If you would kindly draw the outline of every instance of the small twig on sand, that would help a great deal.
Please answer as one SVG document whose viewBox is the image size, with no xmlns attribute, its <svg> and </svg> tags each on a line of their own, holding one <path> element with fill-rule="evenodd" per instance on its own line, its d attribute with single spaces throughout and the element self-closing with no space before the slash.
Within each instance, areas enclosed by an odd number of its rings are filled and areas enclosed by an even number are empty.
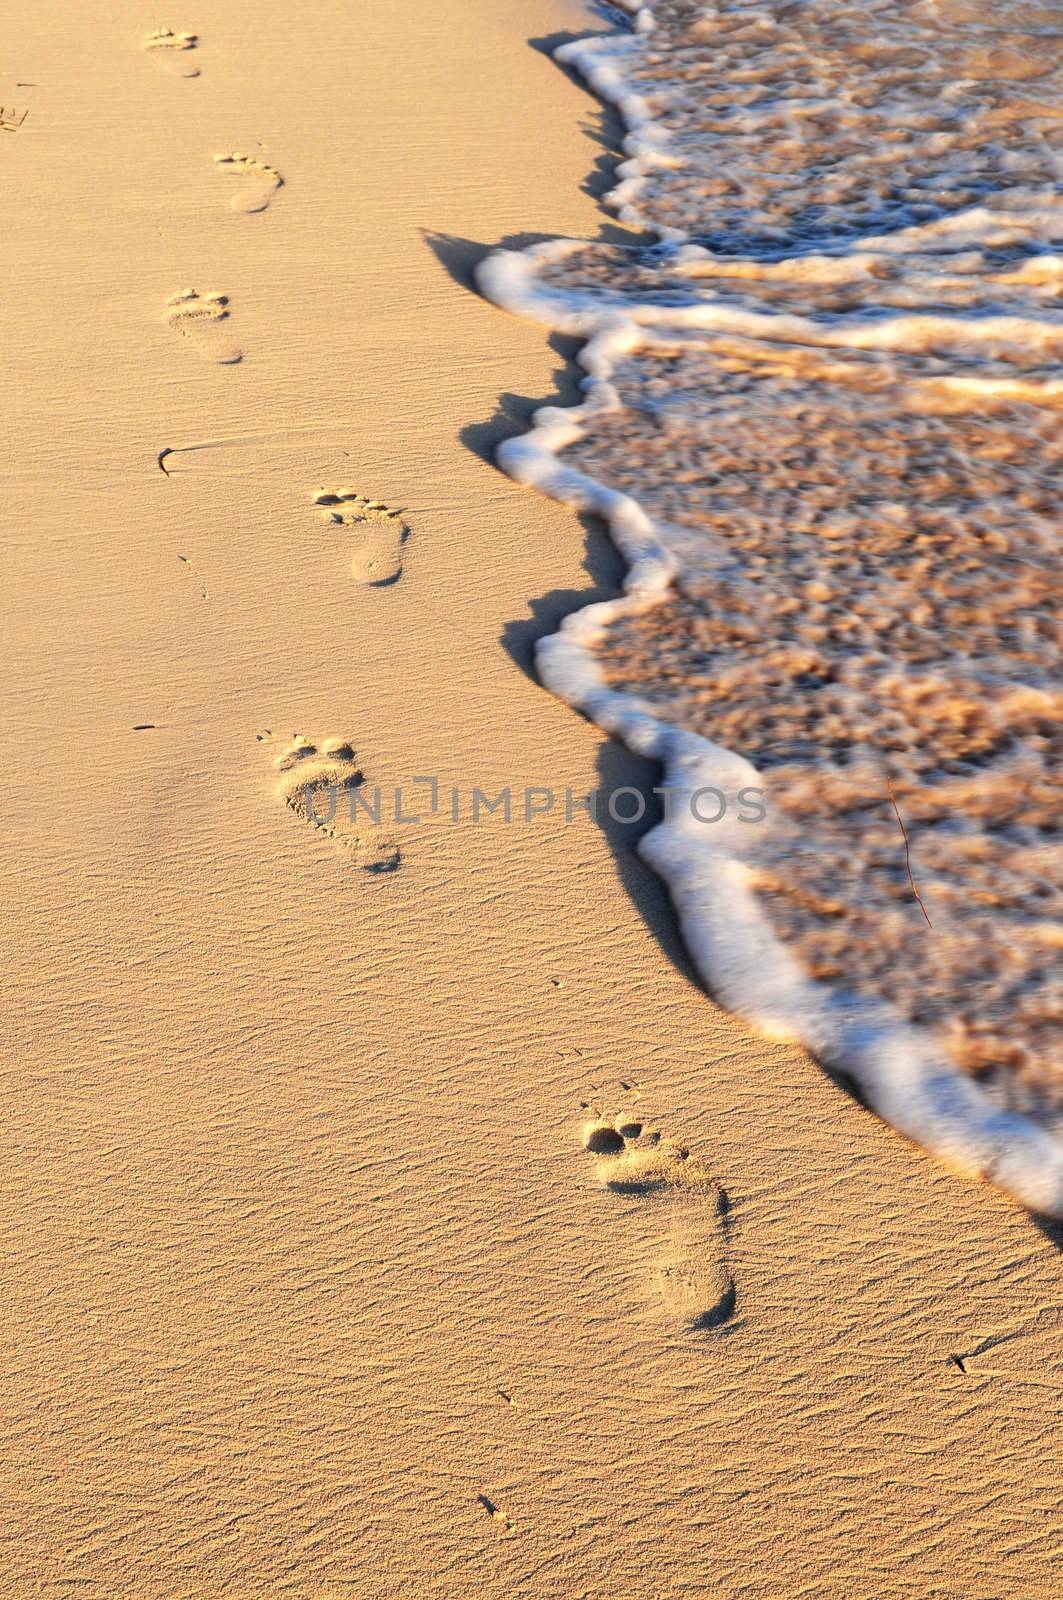
<svg viewBox="0 0 1063 1600">
<path fill-rule="evenodd" d="M 900 828 L 904 842 L 906 865 L 912 890 L 916 900 L 929 927 L 933 929 L 933 925 L 917 888 L 912 871 L 910 853 L 909 838 L 895 798 L 891 780 L 887 774 L 887 786 L 890 800 Z"/>
</svg>

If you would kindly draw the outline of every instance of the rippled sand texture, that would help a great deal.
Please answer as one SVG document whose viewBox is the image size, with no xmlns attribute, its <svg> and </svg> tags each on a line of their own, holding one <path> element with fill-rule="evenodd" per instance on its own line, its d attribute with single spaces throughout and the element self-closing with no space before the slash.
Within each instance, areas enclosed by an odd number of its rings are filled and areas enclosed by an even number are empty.
<svg viewBox="0 0 1063 1600">
<path fill-rule="evenodd" d="M 588 402 L 559 435 L 554 412 L 541 417 L 540 465 L 517 473 L 612 514 L 611 490 L 646 513 L 676 575 L 657 597 L 618 603 L 589 642 L 595 676 L 659 718 L 749 759 L 765 778 L 771 815 L 740 840 L 746 883 L 807 974 L 823 983 L 824 1008 L 915 1023 L 990 1099 L 1063 1136 L 1063 1053 L 1060 1049 L 1059 648 L 1055 612 L 1063 395 L 1062 206 L 1061 10 L 966 4 L 704 4 L 664 0 L 629 33 L 568 46 L 560 52 L 620 107 L 630 130 L 613 205 L 662 241 L 642 248 L 559 240 L 488 265 L 483 283 L 499 302 L 587 336 Z M 666 874 L 690 906 L 708 883 L 690 849 Z M 545 455 L 556 451 L 583 479 L 552 480 Z M 565 487 L 591 479 L 605 496 Z"/>
<path fill-rule="evenodd" d="M 626 356 L 612 373 L 622 406 L 602 413 L 564 459 L 595 479 L 637 497 L 680 558 L 681 576 L 663 601 L 611 625 L 598 655 L 609 682 L 649 702 L 656 714 L 748 756 L 764 775 L 774 811 L 770 827 L 750 826 L 747 861 L 775 925 L 800 953 L 812 974 L 859 996 L 889 1000 L 909 1019 L 933 1027 L 961 1066 L 987 1078 L 1003 1102 L 1042 1115 L 1063 1115 L 1063 1083 L 1058 1059 L 1060 896 L 1058 838 L 1059 694 L 1053 688 L 1059 635 L 1052 621 L 1054 523 L 1063 481 L 1059 413 L 1003 400 L 948 404 L 896 359 L 836 362 L 805 350 L 686 341 Z M 934 927 L 929 929 L 913 895 L 889 784 L 908 828 L 915 879 Z"/>
</svg>

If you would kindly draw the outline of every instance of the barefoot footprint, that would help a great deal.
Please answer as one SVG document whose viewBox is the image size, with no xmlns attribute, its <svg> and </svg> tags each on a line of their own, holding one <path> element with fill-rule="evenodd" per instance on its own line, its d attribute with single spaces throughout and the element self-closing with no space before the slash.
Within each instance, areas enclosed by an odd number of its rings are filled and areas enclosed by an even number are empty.
<svg viewBox="0 0 1063 1600">
<path fill-rule="evenodd" d="M 726 1195 L 700 1156 L 627 1115 L 612 1120 L 597 1120 L 583 1128 L 583 1148 L 596 1158 L 595 1171 L 600 1182 L 615 1194 L 648 1198 L 661 1207 L 665 1238 L 656 1271 L 658 1293 L 667 1316 L 684 1329 L 700 1331 L 718 1328 L 732 1317 L 736 1304 L 735 1286 L 725 1260 L 728 1203 Z"/>
<path fill-rule="evenodd" d="M 352 572 L 357 580 L 368 585 L 383 586 L 397 581 L 402 571 L 402 548 L 409 534 L 409 528 L 404 519 L 404 512 L 362 495 L 353 489 L 330 490 L 322 488 L 312 498 L 313 504 L 320 508 L 326 521 L 346 527 L 359 529 L 364 534 L 352 558 Z"/>
<path fill-rule="evenodd" d="M 282 176 L 269 165 L 241 152 L 215 154 L 214 161 L 219 169 L 228 175 L 238 177 L 242 180 L 240 188 L 233 194 L 229 202 L 232 209 L 245 213 L 257 213 L 267 208 L 273 196 L 283 184 Z"/>
<path fill-rule="evenodd" d="M 194 344 L 204 358 L 223 364 L 235 364 L 243 358 L 239 348 L 219 336 L 219 325 L 230 317 L 228 297 L 217 293 L 202 295 L 193 289 L 186 289 L 168 299 L 165 319 L 169 325 L 186 337 Z"/>
<path fill-rule="evenodd" d="M 355 751 L 347 740 L 331 739 L 317 745 L 297 734 L 275 762 L 280 776 L 279 793 L 289 807 L 350 852 L 359 867 L 373 873 L 387 873 L 398 867 L 401 853 L 380 829 L 378 796 L 365 799 L 358 794 L 364 776 L 355 761 Z"/>
<path fill-rule="evenodd" d="M 198 36 L 192 33 L 175 32 L 167 27 L 160 27 L 149 34 L 143 43 L 142 48 L 174 75 L 186 78 L 192 78 L 199 75 L 200 69 L 188 53 L 195 50 L 198 44 Z"/>
</svg>

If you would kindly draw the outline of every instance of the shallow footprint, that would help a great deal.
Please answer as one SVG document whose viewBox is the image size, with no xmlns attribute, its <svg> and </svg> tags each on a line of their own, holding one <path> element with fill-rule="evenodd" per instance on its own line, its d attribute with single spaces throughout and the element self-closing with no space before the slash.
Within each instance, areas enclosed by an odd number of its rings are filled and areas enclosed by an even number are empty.
<svg viewBox="0 0 1063 1600">
<path fill-rule="evenodd" d="M 200 69 L 189 53 L 195 50 L 198 44 L 198 36 L 192 33 L 176 32 L 166 27 L 160 27 L 149 34 L 141 47 L 167 70 L 178 77 L 191 78 L 199 75 Z"/>
<path fill-rule="evenodd" d="M 245 213 L 257 213 L 267 208 L 275 193 L 283 184 L 283 177 L 269 165 L 241 152 L 215 154 L 214 161 L 219 169 L 228 175 L 240 177 L 241 185 L 232 196 L 229 203 L 232 209 Z"/>
<path fill-rule="evenodd" d="M 736 1308 L 735 1286 L 726 1262 L 726 1220 L 729 1208 L 726 1195 L 702 1159 L 677 1142 L 627 1116 L 610 1121 L 597 1120 L 583 1128 L 583 1148 L 596 1158 L 595 1173 L 601 1183 L 616 1194 L 648 1197 L 661 1211 L 663 1248 L 656 1264 L 656 1289 L 667 1318 L 686 1330 L 705 1331 L 720 1327 L 730 1319 Z"/>
<path fill-rule="evenodd" d="M 352 573 L 357 580 L 367 585 L 382 586 L 396 582 L 402 572 L 402 550 L 410 530 L 404 519 L 404 512 L 363 495 L 352 489 L 331 490 L 323 488 L 312 497 L 314 505 L 321 510 L 326 521 L 359 530 L 361 537 L 352 559 Z"/>
<path fill-rule="evenodd" d="M 204 358 L 222 364 L 233 364 L 242 360 L 242 350 L 219 336 L 219 325 L 230 316 L 228 297 L 217 293 L 202 295 L 193 289 L 185 289 L 168 299 L 165 319 L 171 327 L 189 339 Z"/>
<path fill-rule="evenodd" d="M 280 777 L 278 791 L 288 807 L 351 853 L 357 866 L 371 873 L 393 872 L 400 864 L 400 852 L 371 814 L 377 798 L 366 802 L 358 793 L 365 779 L 355 760 L 355 751 L 347 740 L 333 739 L 316 744 L 296 734 L 275 762 Z"/>
</svg>

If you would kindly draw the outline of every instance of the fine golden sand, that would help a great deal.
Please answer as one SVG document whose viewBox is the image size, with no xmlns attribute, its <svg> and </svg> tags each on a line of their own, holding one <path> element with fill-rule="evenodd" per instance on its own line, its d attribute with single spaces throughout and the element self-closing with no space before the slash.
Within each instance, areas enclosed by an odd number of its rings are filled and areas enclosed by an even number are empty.
<svg viewBox="0 0 1063 1600">
<path fill-rule="evenodd" d="M 535 232 L 593 237 L 604 220 L 583 182 L 612 126 L 532 41 L 600 25 L 576 0 L 430 0 L 293 7 L 224 0 L 163 15 L 127 0 L 100 10 L 55 0 L 7 19 L 0 73 L 6 269 L 5 614 L 3 1201 L 0 1591 L 6 1600 L 679 1600 L 713 1594 L 769 1600 L 1049 1600 L 1058 1593 L 1063 1319 L 1060 1234 L 916 1151 L 847 1097 L 801 1051 L 756 1039 L 694 986 L 659 884 L 633 854 L 630 829 L 559 814 L 470 817 L 470 791 L 650 787 L 657 776 L 541 690 L 529 670 L 532 640 L 621 576 L 601 532 L 494 471 L 491 448 L 570 381 L 568 350 L 476 298 L 469 275 L 483 247 Z M 380 821 L 355 806 L 315 830 L 297 808 L 301 789 L 386 800 Z"/>
</svg>

